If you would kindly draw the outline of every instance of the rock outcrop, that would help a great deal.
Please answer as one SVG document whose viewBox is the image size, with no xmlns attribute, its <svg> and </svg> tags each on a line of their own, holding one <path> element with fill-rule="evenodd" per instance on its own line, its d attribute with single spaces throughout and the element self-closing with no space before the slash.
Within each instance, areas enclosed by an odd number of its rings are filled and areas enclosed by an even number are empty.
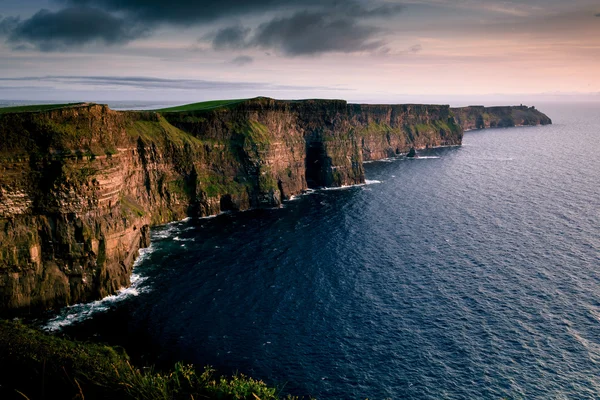
<svg viewBox="0 0 600 400">
<path fill-rule="evenodd" d="M 432 105 L 357 105 L 325 100 L 285 101 L 257 98 L 226 107 L 186 112 L 116 112 L 103 105 L 85 104 L 41 112 L 0 114 L 0 313 L 35 311 L 98 299 L 128 285 L 134 260 L 140 247 L 149 246 L 149 226 L 184 218 L 217 214 L 222 211 L 277 206 L 284 200 L 311 187 L 352 185 L 364 182 L 363 160 L 375 160 L 429 147 L 461 144 L 463 128 L 470 129 L 475 111 Z M 515 125 L 543 121 L 526 118 L 513 120 Z"/>
</svg>

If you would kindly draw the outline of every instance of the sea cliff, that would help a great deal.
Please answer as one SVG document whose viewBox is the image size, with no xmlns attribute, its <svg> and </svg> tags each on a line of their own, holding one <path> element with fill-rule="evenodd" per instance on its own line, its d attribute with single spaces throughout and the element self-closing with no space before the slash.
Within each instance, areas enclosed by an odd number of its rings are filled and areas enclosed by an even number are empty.
<svg viewBox="0 0 600 400">
<path fill-rule="evenodd" d="M 134 260 L 140 248 L 149 245 L 150 226 L 188 217 L 213 215 L 223 211 L 278 206 L 284 200 L 309 188 L 358 184 L 364 182 L 363 162 L 404 154 L 411 149 L 461 144 L 464 129 L 497 126 L 533 125 L 551 123 L 547 117 L 533 108 L 517 107 L 451 109 L 441 105 L 358 105 L 335 100 L 282 101 L 258 98 L 215 107 L 189 107 L 182 111 L 116 112 L 103 105 L 79 104 L 38 111 L 21 112 L 6 110 L 0 113 L 0 313 L 35 311 L 98 299 L 128 285 Z"/>
<path fill-rule="evenodd" d="M 535 109 L 535 107 L 529 107 L 521 105 L 519 106 L 499 106 L 495 107 L 471 106 L 451 109 L 455 116 L 458 123 L 466 130 L 508 127 L 538 125 L 546 125 L 552 123 L 551 119 L 544 114 Z"/>
</svg>

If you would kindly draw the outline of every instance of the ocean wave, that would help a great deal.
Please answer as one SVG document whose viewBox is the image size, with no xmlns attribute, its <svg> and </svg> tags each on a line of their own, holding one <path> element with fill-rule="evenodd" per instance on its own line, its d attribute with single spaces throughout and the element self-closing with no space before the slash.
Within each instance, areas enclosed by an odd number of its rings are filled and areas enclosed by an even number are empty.
<svg viewBox="0 0 600 400">
<path fill-rule="evenodd" d="M 155 250 L 155 248 L 151 243 L 150 246 L 146 248 L 143 248 L 139 249 L 138 256 L 135 261 L 133 265 L 134 269 L 150 256 Z M 133 274 L 132 276 L 132 284 L 133 282 Z"/>
<path fill-rule="evenodd" d="M 181 238 L 178 236 L 173 237 L 174 242 L 175 241 L 182 242 L 191 242 L 195 241 L 195 238 Z"/>
<path fill-rule="evenodd" d="M 42 327 L 43 330 L 51 332 L 59 331 L 65 327 L 85 320 L 90 318 L 96 313 L 110 310 L 113 306 L 131 297 L 136 296 L 142 293 L 146 293 L 150 291 L 150 287 L 144 284 L 148 279 L 134 272 L 130 278 L 130 286 L 126 288 L 122 288 L 115 294 L 93 302 L 76 304 L 62 309 L 56 316 L 45 323 Z M 138 256 L 134 263 L 134 269 L 143 263 L 157 249 L 151 244 L 149 247 L 140 249 Z"/>
<path fill-rule="evenodd" d="M 173 224 L 168 224 L 151 232 L 151 239 L 154 240 L 160 240 L 170 238 L 174 236 L 179 230 L 177 226 Z"/>
<path fill-rule="evenodd" d="M 382 181 L 376 180 L 370 180 L 366 179 L 364 183 L 357 184 L 351 185 L 345 185 L 338 187 L 328 187 L 322 188 L 319 190 L 327 191 L 344 190 L 358 187 L 362 187 L 367 185 L 378 184 L 382 183 Z"/>
<path fill-rule="evenodd" d="M 177 235 L 177 233 L 187 230 L 189 230 L 188 222 L 193 219 L 190 217 L 183 218 L 185 219 L 170 222 L 158 227 L 152 229 L 151 236 L 152 240 L 160 240 L 170 238 Z M 204 219 L 215 218 L 217 215 L 212 215 L 210 216 L 197 218 L 200 219 Z"/>
<path fill-rule="evenodd" d="M 288 202 L 291 201 L 295 201 L 297 200 L 303 196 L 305 196 L 313 194 L 316 192 L 314 189 L 306 189 L 306 190 L 299 194 L 290 196 L 290 198 L 284 201 Z"/>
<path fill-rule="evenodd" d="M 337 187 L 326 187 L 319 189 L 323 191 L 328 191 L 345 190 L 357 187 L 363 186 L 366 184 L 362 183 L 364 184 L 346 185 L 345 185 Z"/>
</svg>

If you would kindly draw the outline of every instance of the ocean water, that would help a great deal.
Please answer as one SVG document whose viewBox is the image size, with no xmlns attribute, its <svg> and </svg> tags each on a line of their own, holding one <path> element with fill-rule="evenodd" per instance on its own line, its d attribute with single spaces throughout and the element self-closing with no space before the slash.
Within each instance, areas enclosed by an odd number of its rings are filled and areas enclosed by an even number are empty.
<svg viewBox="0 0 600 400">
<path fill-rule="evenodd" d="M 221 215 L 210 219 L 193 219 L 153 229 L 153 244 L 137 262 L 135 287 L 100 303 L 69 308 L 43 322 L 48 330 L 60 330 L 72 336 L 124 344 L 136 360 L 167 366 L 179 360 L 214 366 L 224 373 L 239 371 L 283 388 L 283 392 L 329 399 L 495 399 L 506 398 L 599 399 L 600 393 L 600 105 L 538 106 L 554 120 L 554 125 L 466 132 L 462 147 L 432 149 L 416 160 L 390 160 L 366 164 L 367 185 L 336 190 L 318 190 L 285 203 L 283 208 Z"/>
</svg>

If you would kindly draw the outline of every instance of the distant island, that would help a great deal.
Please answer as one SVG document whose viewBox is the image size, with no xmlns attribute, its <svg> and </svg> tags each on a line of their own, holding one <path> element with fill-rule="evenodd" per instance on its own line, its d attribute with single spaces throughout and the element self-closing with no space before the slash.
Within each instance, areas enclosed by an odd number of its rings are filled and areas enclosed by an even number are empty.
<svg viewBox="0 0 600 400">
<path fill-rule="evenodd" d="M 189 217 L 213 215 L 224 211 L 277 206 L 284 200 L 312 188 L 361 184 L 365 182 L 363 162 L 405 155 L 409 150 L 461 145 L 464 130 L 497 127 L 550 124 L 551 120 L 532 106 L 451 108 L 446 105 L 386 105 L 352 104 L 339 100 L 279 101 L 267 97 L 241 100 L 214 101 L 152 111 L 112 111 L 105 105 L 87 103 L 1 108 L 0 113 L 0 312 L 5 315 L 33 312 L 103 298 L 128 285 L 134 261 L 140 248 L 149 245 L 151 226 Z"/>
</svg>

